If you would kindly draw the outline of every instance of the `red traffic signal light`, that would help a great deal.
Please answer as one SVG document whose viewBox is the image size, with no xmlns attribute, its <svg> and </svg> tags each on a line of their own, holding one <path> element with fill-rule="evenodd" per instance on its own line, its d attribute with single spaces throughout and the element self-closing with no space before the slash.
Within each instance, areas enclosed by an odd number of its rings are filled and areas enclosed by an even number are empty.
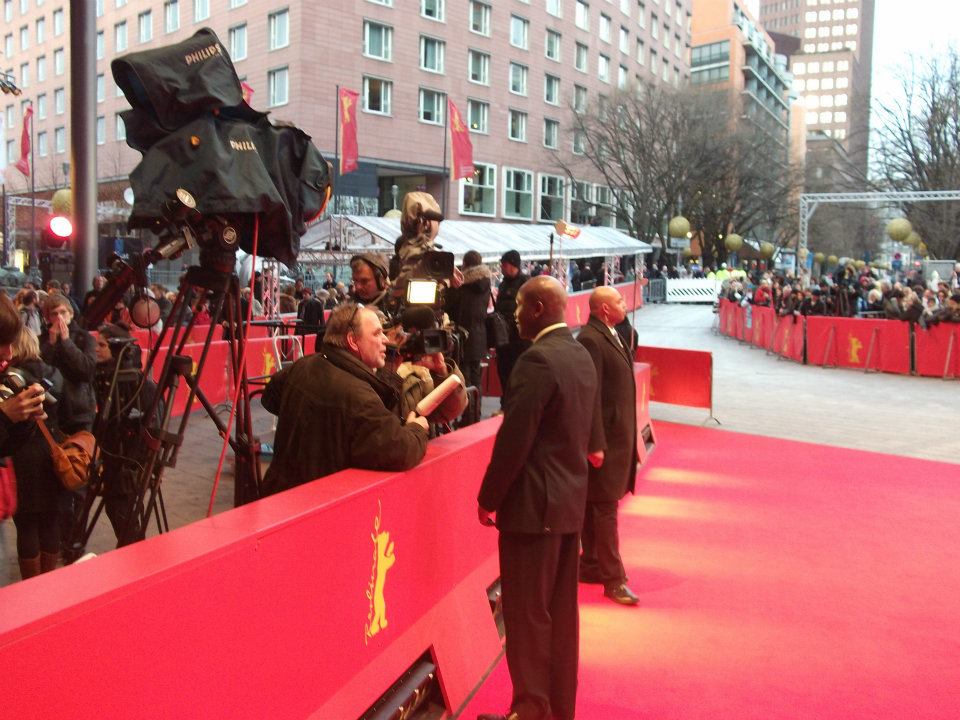
<svg viewBox="0 0 960 720">
<path fill-rule="evenodd" d="M 44 246 L 50 249 L 59 249 L 70 240 L 73 234 L 73 226 L 71 220 L 65 216 L 61 215 L 55 215 L 50 217 L 47 224 L 42 233 L 42 239 Z"/>
</svg>

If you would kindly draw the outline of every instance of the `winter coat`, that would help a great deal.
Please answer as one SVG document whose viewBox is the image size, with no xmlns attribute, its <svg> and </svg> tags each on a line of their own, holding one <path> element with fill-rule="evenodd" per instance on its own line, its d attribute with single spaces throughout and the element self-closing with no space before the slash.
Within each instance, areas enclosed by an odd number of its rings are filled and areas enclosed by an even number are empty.
<svg viewBox="0 0 960 720">
<path fill-rule="evenodd" d="M 262 397 L 264 408 L 280 417 L 275 435 L 274 458 L 263 479 L 264 493 L 271 494 L 300 485 L 346 468 L 392 471 L 408 470 L 418 464 L 425 453 L 428 435 L 418 424 L 403 425 L 395 410 L 397 399 L 396 392 L 346 350 L 324 346 L 321 352 L 306 357 L 272 377 Z"/>
<path fill-rule="evenodd" d="M 516 297 L 521 287 L 529 278 L 524 273 L 519 273 L 512 278 L 504 277 L 499 286 L 495 306 L 496 311 L 504 315 L 507 320 L 511 345 L 519 342 L 519 335 L 514 316 L 517 304 Z"/>
<path fill-rule="evenodd" d="M 12 457 L 17 486 L 18 507 L 16 513 L 48 513 L 56 510 L 61 497 L 67 493 L 54 472 L 49 445 L 34 421 L 13 423 L 0 411 L 0 455 Z M 48 400 L 43 404 L 48 417 L 44 421 L 56 439 L 63 438 L 59 431 L 58 415 L 61 408 L 60 398 L 63 390 L 63 378 L 58 370 L 40 361 L 28 361 L 15 366 L 29 385 L 44 377 L 53 384 L 48 394 L 59 401 Z"/>
<path fill-rule="evenodd" d="M 485 356 L 488 347 L 485 321 L 491 294 L 491 272 L 485 264 L 464 269 L 464 281 L 460 287 L 448 289 L 445 301 L 445 309 L 451 321 L 469 333 L 464 344 L 462 360 L 467 361 L 479 361 Z"/>
<path fill-rule="evenodd" d="M 75 321 L 69 324 L 69 337 L 65 340 L 58 338 L 57 343 L 51 343 L 46 332 L 40 339 L 41 354 L 44 362 L 57 368 L 63 376 L 63 390 L 59 399 L 59 416 L 60 426 L 67 435 L 78 431 L 91 429 L 96 415 L 96 400 L 93 386 L 96 368 L 96 342 L 92 335 L 78 326 Z"/>
</svg>

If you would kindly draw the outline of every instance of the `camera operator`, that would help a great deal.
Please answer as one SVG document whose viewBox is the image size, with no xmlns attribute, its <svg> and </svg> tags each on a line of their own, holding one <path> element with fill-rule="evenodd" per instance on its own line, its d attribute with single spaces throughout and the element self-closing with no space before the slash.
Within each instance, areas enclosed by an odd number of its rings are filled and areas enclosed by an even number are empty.
<svg viewBox="0 0 960 720">
<path fill-rule="evenodd" d="M 40 361 L 38 341 L 32 332 L 22 326 L 15 308 L 5 295 L 0 295 L 0 362 L 17 367 L 17 374 L 6 366 L 0 394 L 0 454 L 12 457 L 18 488 L 18 507 L 13 519 L 17 530 L 17 548 L 21 577 L 25 579 L 55 569 L 60 549 L 60 533 L 59 512 L 61 497 L 66 493 L 54 472 L 49 447 L 35 424 L 35 419 L 46 419 L 53 432 L 57 426 L 57 404 L 47 403 L 44 388 L 35 381 L 45 378 L 50 381 L 53 393 L 61 389 L 61 373 Z"/>
<path fill-rule="evenodd" d="M 390 287 L 387 264 L 381 256 L 374 253 L 364 253 L 351 257 L 350 264 L 352 275 L 351 291 L 350 295 L 353 302 L 361 303 L 368 307 L 372 307 L 386 310 L 390 299 L 389 294 Z"/>
<path fill-rule="evenodd" d="M 129 525 L 130 515 L 138 498 L 137 475 L 124 471 L 124 459 L 132 454 L 141 437 L 140 430 L 143 410 L 152 402 L 156 389 L 155 383 L 143 377 L 141 366 L 141 350 L 126 326 L 106 323 L 99 328 L 96 343 L 96 395 L 100 411 L 94 428 L 100 451 L 99 492 L 104 498 L 104 508 L 118 541 L 118 547 L 128 544 L 137 533 L 124 531 L 137 529 Z"/>
<path fill-rule="evenodd" d="M 273 494 L 349 467 L 376 470 L 400 471 L 414 467 L 424 456 L 428 437 L 428 420 L 410 411 L 403 423 L 396 413 L 398 398 L 393 388 L 377 376 L 376 371 L 384 366 L 386 357 L 386 340 L 379 315 L 375 310 L 359 304 L 347 303 L 339 306 L 331 313 L 320 352 L 302 359 L 272 377 L 262 397 L 263 407 L 279 417 L 274 444 L 274 458 L 263 479 L 263 494 Z"/>
</svg>

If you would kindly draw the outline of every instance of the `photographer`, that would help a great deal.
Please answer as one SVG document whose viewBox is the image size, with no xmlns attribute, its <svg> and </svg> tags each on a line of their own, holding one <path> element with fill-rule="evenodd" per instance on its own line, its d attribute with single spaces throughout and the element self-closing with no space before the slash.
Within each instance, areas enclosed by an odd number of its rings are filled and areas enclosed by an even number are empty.
<svg viewBox="0 0 960 720">
<path fill-rule="evenodd" d="M 128 544 L 135 528 L 129 526 L 129 519 L 138 497 L 137 476 L 124 472 L 124 459 L 132 454 L 141 437 L 139 430 L 144 409 L 150 406 L 156 391 L 156 384 L 143 377 L 141 366 L 141 350 L 126 326 L 107 323 L 99 328 L 96 343 L 96 397 L 100 408 L 94 430 L 100 450 L 99 479 L 99 492 L 104 498 L 104 508 L 118 541 L 118 547 Z"/>
<path fill-rule="evenodd" d="M 64 386 L 60 404 L 60 421 L 63 431 L 68 434 L 91 429 L 96 412 L 96 402 L 92 385 L 96 366 L 96 343 L 92 336 L 75 322 L 72 308 L 68 300 L 60 294 L 49 295 L 44 305 L 44 313 L 48 329 L 39 342 L 43 361 L 57 368 L 63 374 Z"/>
<path fill-rule="evenodd" d="M 489 268 L 482 263 L 481 254 L 472 249 L 463 255 L 463 282 L 460 287 L 448 289 L 445 298 L 444 309 L 452 321 L 468 333 L 462 349 L 462 367 L 467 385 L 479 388 L 481 384 L 481 362 L 488 349 L 485 321 L 491 293 L 491 273 Z"/>
<path fill-rule="evenodd" d="M 46 418 L 51 431 L 57 427 L 57 403 L 45 403 L 45 389 L 35 381 L 45 378 L 51 382 L 54 395 L 61 387 L 62 380 L 58 372 L 41 361 L 36 337 L 21 325 L 17 312 L 6 295 L 0 295 L 0 361 L 11 364 L 5 371 L 0 403 L 0 455 L 12 456 L 18 489 L 18 507 L 13 519 L 17 530 L 17 547 L 21 577 L 25 579 L 56 568 L 60 545 L 59 504 L 65 491 L 55 475 L 48 445 L 33 420 Z M 24 389 L 18 393 L 15 389 L 24 385 Z"/>
<path fill-rule="evenodd" d="M 376 470 L 400 471 L 414 467 L 424 456 L 428 437 L 428 420 L 411 411 L 402 422 L 396 413 L 398 399 L 395 389 L 378 377 L 375 372 L 384 366 L 386 358 L 386 340 L 378 312 L 358 304 L 348 303 L 339 306 L 331 313 L 320 352 L 302 359 L 273 376 L 262 397 L 263 407 L 279 417 L 274 444 L 274 458 L 263 479 L 263 494 L 273 494 L 349 467 Z"/>
</svg>

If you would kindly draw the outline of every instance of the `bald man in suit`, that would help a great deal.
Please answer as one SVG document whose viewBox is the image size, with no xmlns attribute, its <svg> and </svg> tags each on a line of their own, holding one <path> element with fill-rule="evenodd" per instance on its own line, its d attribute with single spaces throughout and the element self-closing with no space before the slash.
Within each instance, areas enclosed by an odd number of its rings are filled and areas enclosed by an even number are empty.
<svg viewBox="0 0 960 720">
<path fill-rule="evenodd" d="M 619 500 L 634 490 L 638 456 L 637 451 L 636 390 L 631 354 L 615 328 L 626 317 L 626 303 L 616 288 L 606 286 L 595 289 L 590 298 L 590 319 L 578 335 L 578 340 L 588 351 L 597 371 L 599 389 L 597 410 L 602 422 L 594 424 L 595 432 L 590 444 L 590 464 L 588 494 L 584 525 L 581 535 L 580 581 L 604 585 L 604 596 L 619 604 L 636 605 L 639 599 L 626 584 L 626 576 L 619 552 L 617 516 Z"/>
<path fill-rule="evenodd" d="M 564 322 L 566 295 L 562 285 L 550 276 L 539 276 L 526 282 L 518 291 L 516 316 L 520 337 L 533 343 L 520 355 L 510 376 L 504 416 L 478 497 L 478 514 L 481 524 L 498 526 L 503 614 L 506 633 L 506 659 L 514 687 L 509 715 L 480 715 L 481 720 L 573 720 L 575 711 L 579 651 L 577 584 L 579 540 L 587 496 L 588 454 L 597 390 L 596 370 L 587 351 L 577 342 Z"/>
</svg>

